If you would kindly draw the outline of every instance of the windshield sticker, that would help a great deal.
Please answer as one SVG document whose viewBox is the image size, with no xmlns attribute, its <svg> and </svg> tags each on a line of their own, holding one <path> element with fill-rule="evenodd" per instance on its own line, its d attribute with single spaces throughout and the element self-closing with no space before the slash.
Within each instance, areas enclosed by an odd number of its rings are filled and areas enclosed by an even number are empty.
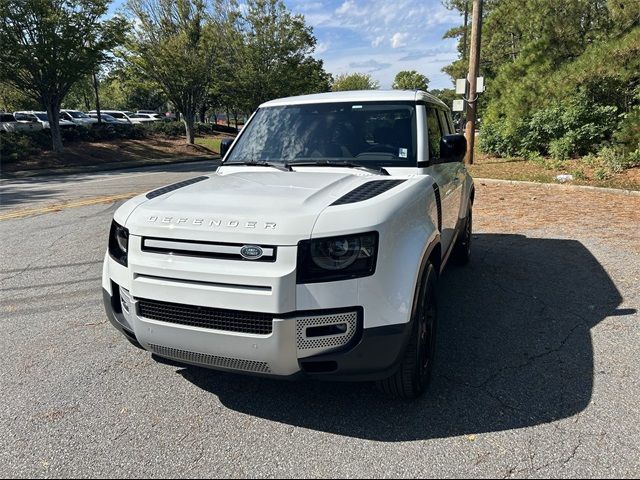
<svg viewBox="0 0 640 480">
<path fill-rule="evenodd" d="M 399 148 L 399 155 L 398 153 L 399 158 L 407 158 L 408 156 L 408 149 L 406 148 Z"/>
</svg>

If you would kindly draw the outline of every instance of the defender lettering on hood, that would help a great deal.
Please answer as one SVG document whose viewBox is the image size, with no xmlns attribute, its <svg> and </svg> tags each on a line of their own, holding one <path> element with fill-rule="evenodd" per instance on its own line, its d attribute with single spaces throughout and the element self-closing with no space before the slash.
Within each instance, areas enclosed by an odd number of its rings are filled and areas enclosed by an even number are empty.
<svg viewBox="0 0 640 480">
<path fill-rule="evenodd" d="M 161 216 L 152 215 L 148 217 L 147 222 L 152 223 L 160 223 L 178 225 L 188 225 L 201 226 L 215 228 L 229 228 L 266 229 L 276 229 L 276 222 L 270 222 L 246 221 L 196 218 Z"/>
</svg>

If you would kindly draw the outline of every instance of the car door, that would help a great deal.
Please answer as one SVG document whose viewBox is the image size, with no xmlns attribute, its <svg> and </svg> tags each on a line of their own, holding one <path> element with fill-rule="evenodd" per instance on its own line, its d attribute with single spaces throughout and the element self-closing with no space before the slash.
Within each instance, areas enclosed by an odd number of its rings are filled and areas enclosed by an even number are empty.
<svg viewBox="0 0 640 480">
<path fill-rule="evenodd" d="M 456 223 L 460 217 L 464 190 L 464 183 L 466 176 L 466 168 L 463 162 L 453 162 L 449 164 L 452 166 L 451 173 L 456 177 L 452 180 L 455 188 L 452 193 L 452 198 L 451 200 L 454 207 L 457 205 L 457 209 L 453 209 L 456 213 L 455 219 Z M 438 114 L 443 135 L 451 135 L 456 133 L 453 124 L 450 120 L 450 115 L 442 109 L 438 109 Z"/>
<path fill-rule="evenodd" d="M 461 188 L 458 177 L 459 164 L 447 162 L 441 157 L 441 142 L 444 134 L 448 134 L 449 129 L 442 125 L 438 110 L 434 105 L 426 104 L 426 130 L 429 155 L 429 164 L 426 173 L 432 176 L 437 185 L 440 196 L 442 211 L 441 242 L 443 254 L 449 251 L 455 236 L 455 231 L 459 209 L 459 201 L 460 195 L 457 191 Z"/>
</svg>

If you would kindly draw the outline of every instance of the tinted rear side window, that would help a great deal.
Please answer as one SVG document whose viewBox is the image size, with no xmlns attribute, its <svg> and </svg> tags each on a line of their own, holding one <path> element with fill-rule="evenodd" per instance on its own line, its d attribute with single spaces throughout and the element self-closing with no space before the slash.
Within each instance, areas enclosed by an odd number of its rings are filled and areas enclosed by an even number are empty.
<svg viewBox="0 0 640 480">
<path fill-rule="evenodd" d="M 427 106 L 427 132 L 429 147 L 429 156 L 430 160 L 435 160 L 440 158 L 440 142 L 442 137 L 442 133 L 438 117 L 437 112 L 433 107 Z"/>
</svg>

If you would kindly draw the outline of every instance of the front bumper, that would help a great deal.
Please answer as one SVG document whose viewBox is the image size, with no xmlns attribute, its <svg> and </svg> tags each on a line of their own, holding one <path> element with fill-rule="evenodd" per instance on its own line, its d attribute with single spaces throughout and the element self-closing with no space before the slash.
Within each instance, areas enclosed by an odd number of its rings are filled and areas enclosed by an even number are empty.
<svg viewBox="0 0 640 480">
<path fill-rule="evenodd" d="M 138 300 L 130 296 L 113 282 L 112 295 L 103 288 L 103 295 L 107 316 L 113 325 L 133 343 L 160 356 L 184 363 L 231 372 L 283 378 L 309 377 L 351 381 L 377 380 L 390 376 L 398 366 L 412 330 L 412 323 L 363 329 L 363 310 L 359 308 L 297 312 L 274 316 L 272 332 L 267 335 L 223 331 L 170 323 L 142 317 L 139 313 Z M 342 335 L 308 338 L 306 327 L 327 324 L 335 324 L 338 320 L 348 326 Z"/>
</svg>

